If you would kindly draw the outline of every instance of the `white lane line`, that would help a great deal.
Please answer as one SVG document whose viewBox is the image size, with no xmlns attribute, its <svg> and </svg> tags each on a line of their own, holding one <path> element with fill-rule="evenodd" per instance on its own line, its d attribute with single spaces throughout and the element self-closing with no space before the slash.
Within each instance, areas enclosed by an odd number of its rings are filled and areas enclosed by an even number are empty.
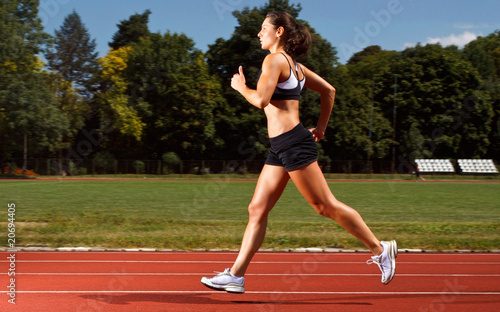
<svg viewBox="0 0 500 312">
<path fill-rule="evenodd" d="M 104 272 L 92 273 L 88 272 L 84 273 L 80 272 L 33 272 L 31 273 L 16 273 L 16 275 L 55 276 L 203 276 L 212 275 L 215 273 L 155 273 L 127 272 L 123 273 L 113 272 L 108 273 Z M 380 276 L 380 273 L 376 274 L 366 273 L 357 273 L 353 274 L 343 273 L 285 273 L 281 274 L 275 273 L 247 273 L 246 276 L 313 276 L 317 277 L 326 276 Z M 415 274 L 409 273 L 407 274 L 397 274 L 398 277 L 500 277 L 500 274 L 445 274 L 447 273 L 439 274 Z M 0 275 L 6 275 L 9 273 L 0 273 Z"/>
<path fill-rule="evenodd" d="M 443 295 L 452 294 L 453 296 L 480 295 L 500 295 L 500 292 L 447 292 L 443 291 L 435 292 L 315 292 L 313 291 L 299 292 L 267 291 L 245 291 L 246 294 L 283 294 L 306 295 L 312 294 L 317 295 Z M 32 291 L 16 291 L 17 294 L 209 294 L 222 293 L 217 291 L 163 291 L 159 290 L 145 291 L 136 290 L 126 291 L 103 291 L 99 290 L 81 291 L 38 291 L 34 290 Z M 0 293 L 9 293 L 6 291 L 0 291 Z"/>
<path fill-rule="evenodd" d="M 60 255 L 75 254 L 98 255 L 144 255 L 167 256 L 176 255 L 197 256 L 201 255 L 212 256 L 229 255 L 233 256 L 237 255 L 238 250 L 230 251 L 180 251 L 165 251 L 161 250 L 151 251 L 144 250 L 132 251 L 116 250 L 118 251 L 101 251 L 97 250 L 81 251 L 39 251 L 17 250 L 17 254 L 44 255 Z M 255 257 L 280 256 L 290 257 L 299 256 L 303 256 L 308 257 L 312 256 L 317 257 L 365 257 L 371 253 L 367 250 L 354 251 L 348 250 L 345 251 L 341 250 L 337 252 L 302 252 L 292 251 L 287 252 L 259 251 Z M 482 257 L 500 257 L 500 252 L 454 252 L 442 253 L 429 251 L 413 252 L 405 252 L 405 249 L 399 249 L 399 256 L 424 257 L 473 257 L 477 256 Z M 0 250 L 0 254 L 4 253 L 7 254 L 8 250 Z"/>
<path fill-rule="evenodd" d="M 183 260 L 16 260 L 16 263 L 175 263 L 184 264 L 182 263 L 191 264 L 189 263 L 198 264 L 229 264 L 234 263 L 234 261 L 215 261 Z M 317 264 L 315 265 L 326 264 L 365 264 L 365 262 L 345 261 L 330 261 L 326 262 L 320 261 L 253 261 L 252 264 Z M 415 265 L 415 264 L 422 265 L 500 265 L 500 262 L 417 262 L 411 261 L 413 262 L 398 261 L 397 264 L 400 265 L 410 264 Z M 9 263 L 9 260 L 0 260 L 0 263 Z"/>
</svg>

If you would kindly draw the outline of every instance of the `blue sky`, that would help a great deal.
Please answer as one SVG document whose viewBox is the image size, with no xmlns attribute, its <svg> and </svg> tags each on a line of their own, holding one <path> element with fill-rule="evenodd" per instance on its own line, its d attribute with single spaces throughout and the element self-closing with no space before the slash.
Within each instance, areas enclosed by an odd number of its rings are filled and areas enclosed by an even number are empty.
<svg viewBox="0 0 500 312">
<path fill-rule="evenodd" d="M 500 30 L 500 19 L 497 14 L 500 10 L 500 1 L 496 0 L 313 0 L 289 0 L 293 4 L 301 3 L 302 9 L 299 18 L 308 21 L 313 28 L 336 48 L 339 59 L 343 64 L 355 53 L 370 45 L 380 45 L 382 49 L 400 51 L 417 43 L 440 43 L 444 46 L 454 44 L 461 47 L 479 36 L 486 36 L 496 30 Z M 149 27 L 152 32 L 167 32 L 184 33 L 196 43 L 196 47 L 203 51 L 218 38 L 229 39 L 238 23 L 230 12 L 248 7 L 262 7 L 268 0 L 80 0 L 40 0 L 40 15 L 46 32 L 51 34 L 62 25 L 64 18 L 74 10 L 80 15 L 92 38 L 96 38 L 98 55 L 103 56 L 110 50 L 107 44 L 118 29 L 116 25 L 136 13 L 142 13 L 147 9 L 151 10 Z"/>
</svg>

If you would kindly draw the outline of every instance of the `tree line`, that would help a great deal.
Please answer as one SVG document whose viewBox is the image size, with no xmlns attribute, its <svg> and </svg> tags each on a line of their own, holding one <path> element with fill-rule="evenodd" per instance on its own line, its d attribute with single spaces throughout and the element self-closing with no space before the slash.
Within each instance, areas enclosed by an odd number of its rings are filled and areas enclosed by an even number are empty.
<svg viewBox="0 0 500 312">
<path fill-rule="evenodd" d="M 151 32 L 148 27 L 150 11 L 132 15 L 118 24 L 116 32 L 109 43 L 109 53 L 100 59 L 95 51 L 96 45 L 77 12 L 70 13 L 53 36 L 44 32 L 38 13 L 38 0 L 3 0 L 0 7 L 0 164 L 28 155 L 32 158 L 57 158 L 61 167 L 67 162 L 90 158 L 143 159 L 159 159 L 175 156 L 181 159 L 255 160 L 265 158 L 268 146 L 264 113 L 250 105 L 230 87 L 229 80 L 239 65 L 243 65 L 249 86 L 254 87 L 266 51 L 262 51 L 256 35 L 267 12 L 276 10 L 287 11 L 310 30 L 315 42 L 308 56 L 298 60 L 330 82 L 337 90 L 335 105 L 325 137 L 319 144 L 320 160 L 326 162 L 333 160 L 375 160 L 412 161 L 416 158 L 493 158 L 500 161 L 500 31 L 478 38 L 461 49 L 455 46 L 443 47 L 438 44 L 419 45 L 400 51 L 387 51 L 378 46 L 370 46 L 352 56 L 346 64 L 339 64 L 336 48 L 318 34 L 308 22 L 300 19 L 301 5 L 290 5 L 288 0 L 271 0 L 265 5 L 233 12 L 238 25 L 229 39 L 218 38 L 205 53 L 195 48 L 195 42 L 184 34 Z M 314 127 L 319 116 L 320 104 L 318 94 L 305 90 L 301 98 L 300 118 L 305 127 Z"/>
</svg>

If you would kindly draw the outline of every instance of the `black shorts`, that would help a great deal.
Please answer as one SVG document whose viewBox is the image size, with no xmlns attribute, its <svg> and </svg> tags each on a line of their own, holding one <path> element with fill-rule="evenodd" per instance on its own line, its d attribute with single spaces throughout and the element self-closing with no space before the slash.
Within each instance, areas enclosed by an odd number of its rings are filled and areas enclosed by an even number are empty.
<svg viewBox="0 0 500 312">
<path fill-rule="evenodd" d="M 287 172 L 299 169 L 312 163 L 317 160 L 317 148 L 316 143 L 311 132 L 301 124 L 299 124 L 291 130 L 271 139 L 270 137 L 271 148 L 265 164 L 277 166 L 283 166 Z"/>
</svg>

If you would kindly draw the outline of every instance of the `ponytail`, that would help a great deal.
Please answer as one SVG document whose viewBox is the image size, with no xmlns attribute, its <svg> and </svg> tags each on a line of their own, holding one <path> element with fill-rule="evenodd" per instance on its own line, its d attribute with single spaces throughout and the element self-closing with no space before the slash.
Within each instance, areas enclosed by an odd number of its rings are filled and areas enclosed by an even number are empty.
<svg viewBox="0 0 500 312">
<path fill-rule="evenodd" d="M 284 28 L 284 48 L 285 52 L 289 54 L 293 58 L 297 58 L 302 56 L 306 56 L 308 52 L 312 42 L 312 38 L 310 33 L 307 27 L 296 22 L 294 18 L 288 13 L 284 12 L 270 12 L 266 17 L 271 19 L 271 23 L 277 28 L 282 27 Z"/>
</svg>

